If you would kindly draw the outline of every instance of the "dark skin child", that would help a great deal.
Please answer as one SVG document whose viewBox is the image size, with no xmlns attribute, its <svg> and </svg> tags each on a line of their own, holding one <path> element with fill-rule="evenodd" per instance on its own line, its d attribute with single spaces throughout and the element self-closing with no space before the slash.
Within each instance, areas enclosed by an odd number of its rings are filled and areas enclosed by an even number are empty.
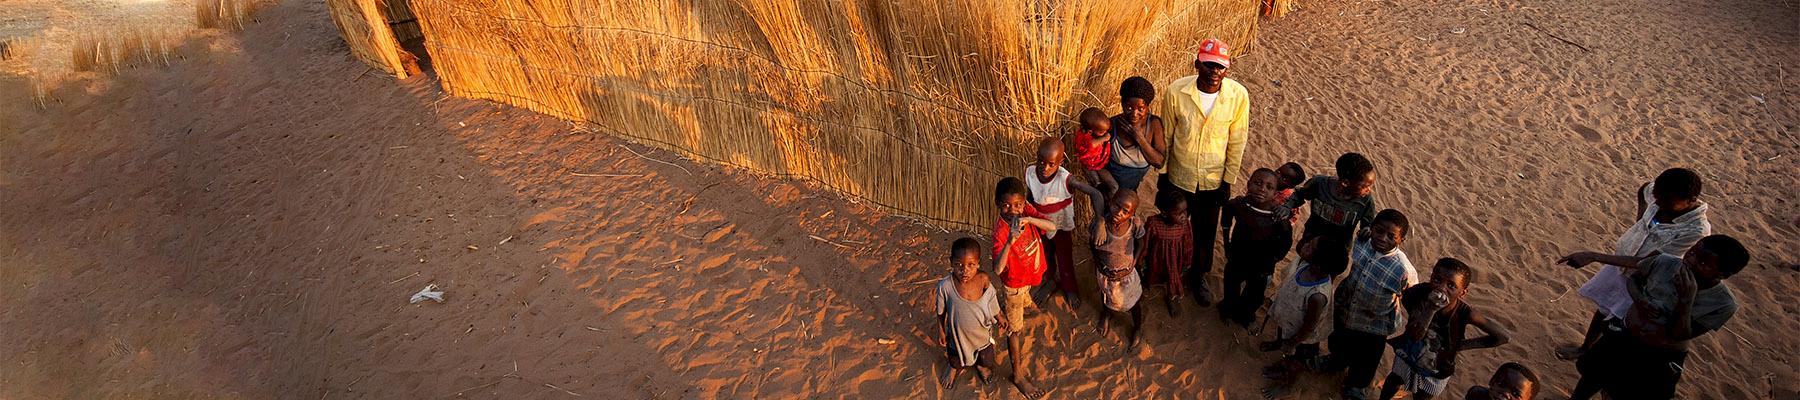
<svg viewBox="0 0 1800 400">
<path fill-rule="evenodd" d="M 1388 252 L 1393 250 L 1403 243 L 1404 239 L 1403 229 L 1399 226 L 1387 221 L 1377 221 L 1370 227 L 1365 235 L 1368 239 L 1373 250 L 1383 253 Z"/>
<path fill-rule="evenodd" d="M 1304 183 L 1306 177 L 1303 171 L 1300 170 L 1292 165 L 1284 165 L 1276 170 L 1280 178 L 1278 186 L 1279 189 L 1292 189 Z"/>
<path fill-rule="evenodd" d="M 1634 301 L 1625 319 L 1626 330 L 1646 344 L 1667 349 L 1685 350 L 1690 340 L 1709 331 L 1692 326 L 1692 307 L 1697 290 L 1710 288 L 1721 283 L 1723 275 L 1717 265 L 1717 256 L 1700 244 L 1690 248 L 1683 256 L 1681 270 L 1674 275 L 1673 285 L 1676 290 L 1676 303 L 1670 315 L 1663 315 L 1644 294 L 1638 279 L 1628 280 L 1627 289 Z M 1639 261 L 1659 255 L 1655 253 L 1643 258 L 1620 256 L 1596 252 L 1577 252 L 1557 261 L 1574 268 L 1579 268 L 1598 262 L 1633 270 L 1634 277 L 1643 274 L 1637 268 Z M 1668 319 L 1666 326 L 1658 321 Z"/>
<path fill-rule="evenodd" d="M 991 277 L 980 270 L 981 263 L 978 252 L 970 251 L 958 255 L 952 259 L 950 269 L 955 282 L 958 295 L 962 298 L 972 302 L 979 301 L 985 292 L 990 288 Z M 944 384 L 946 388 L 951 388 L 956 380 L 960 378 L 965 368 L 953 368 L 945 371 Z M 980 381 L 984 384 L 991 383 L 991 370 L 978 363 L 974 368 Z M 939 315 L 940 337 L 948 337 L 948 313 Z M 1003 335 L 1007 329 L 1005 318 L 1001 318 L 996 321 L 1000 332 Z"/>
<path fill-rule="evenodd" d="M 1025 376 L 1024 359 L 1024 336 L 1017 331 L 1020 327 L 1009 327 L 1015 330 L 1007 336 L 1008 347 L 1014 369 L 1013 378 L 1016 387 L 1028 398 L 1034 399 L 1042 397 L 1045 393 L 1034 384 L 1031 379 Z M 1041 230 L 1056 230 L 1055 224 L 1047 220 L 1022 216 L 1029 204 L 1025 196 L 1021 194 L 1007 194 L 996 205 L 1002 218 L 1037 227 Z M 1002 253 L 995 256 L 995 274 L 1003 274 L 1008 266 L 1007 260 L 1012 249 L 1012 242 L 1018 240 L 1019 234 L 1008 237 L 1008 243 L 1002 247 Z"/>
<path fill-rule="evenodd" d="M 1310 337 L 1320 324 L 1320 316 L 1324 315 L 1328 297 L 1324 294 L 1314 294 L 1307 298 L 1302 324 L 1290 338 L 1284 340 L 1280 339 L 1263 342 L 1258 347 L 1263 351 L 1279 351 L 1290 354 L 1303 338 Z M 1298 279 L 1307 282 L 1316 282 L 1331 278 L 1319 269 L 1310 267 L 1297 272 Z M 1301 245 L 1297 251 L 1300 258 L 1305 259 L 1311 263 L 1320 237 L 1315 237 Z"/>
<path fill-rule="evenodd" d="M 1534 398 L 1533 394 L 1537 391 L 1538 384 L 1523 374 L 1513 370 L 1502 370 L 1496 372 L 1485 387 L 1481 386 L 1471 387 L 1465 398 L 1469 400 L 1530 400 Z"/>
<path fill-rule="evenodd" d="M 1275 202 L 1274 196 L 1277 190 L 1277 175 L 1269 174 L 1265 169 L 1264 173 L 1252 175 L 1247 183 L 1245 196 L 1251 205 L 1260 209 L 1272 210 L 1281 204 Z M 1227 243 L 1231 242 L 1232 229 L 1230 229 L 1232 216 L 1227 213 L 1226 218 L 1220 222 L 1225 228 L 1223 232 L 1223 240 Z"/>
<path fill-rule="evenodd" d="M 1105 215 L 1105 233 L 1102 233 L 1103 228 L 1097 220 L 1092 229 L 1095 245 L 1099 245 L 1106 238 L 1102 235 L 1123 236 L 1127 240 L 1132 240 L 1129 236 L 1132 228 L 1130 220 L 1135 214 L 1138 203 L 1135 193 L 1129 190 L 1121 189 L 1108 202 L 1108 211 Z M 1142 326 L 1142 315 L 1141 308 L 1135 305 L 1128 312 L 1131 316 L 1134 328 L 1129 338 L 1129 349 L 1136 346 Z M 1097 315 L 1098 332 L 1103 336 L 1110 332 L 1109 322 L 1113 314 L 1102 304 Z M 1105 274 L 1106 279 L 1116 282 L 1127 278 L 1131 270 L 1124 270 L 1114 274 Z"/>
<path fill-rule="evenodd" d="M 1700 204 L 1698 199 L 1676 196 L 1660 188 L 1654 188 L 1651 194 L 1652 200 L 1659 210 L 1652 218 L 1659 223 L 1672 223 L 1677 218 L 1697 208 Z M 1595 313 L 1582 343 L 1578 345 L 1560 345 L 1554 351 L 1558 358 L 1566 360 L 1578 359 L 1598 341 L 1605 326 L 1605 314 Z M 1633 224 L 1649 206 L 1639 194 L 1650 184 L 1646 182 L 1630 194 L 1637 206 L 1637 211 L 1632 217 Z"/>
</svg>

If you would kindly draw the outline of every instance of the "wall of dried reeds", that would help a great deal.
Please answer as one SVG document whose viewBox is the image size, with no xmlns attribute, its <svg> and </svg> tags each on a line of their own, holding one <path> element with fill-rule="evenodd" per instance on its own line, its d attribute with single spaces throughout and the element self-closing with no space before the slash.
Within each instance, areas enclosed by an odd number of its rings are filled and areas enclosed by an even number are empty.
<svg viewBox="0 0 1800 400">
<path fill-rule="evenodd" d="M 411 7 L 444 88 L 452 94 L 499 101 L 594 125 L 606 131 L 690 156 L 779 175 L 806 178 L 889 209 L 953 227 L 984 227 L 992 222 L 992 184 L 1003 176 L 1018 176 L 1031 160 L 1032 140 L 1064 133 L 1071 113 L 1085 106 L 1099 106 L 1117 112 L 1117 82 L 1136 74 L 1162 83 L 1191 72 L 1192 51 L 1199 41 L 1213 35 L 1246 49 L 1260 6 L 1259 0 L 752 0 L 412 0 Z"/>
<path fill-rule="evenodd" d="M 402 79 L 408 77 L 409 71 L 403 59 L 399 42 L 391 28 L 386 15 L 389 7 L 378 0 L 327 0 L 326 5 L 332 17 L 353 55 L 374 67 L 380 68 Z"/>
</svg>

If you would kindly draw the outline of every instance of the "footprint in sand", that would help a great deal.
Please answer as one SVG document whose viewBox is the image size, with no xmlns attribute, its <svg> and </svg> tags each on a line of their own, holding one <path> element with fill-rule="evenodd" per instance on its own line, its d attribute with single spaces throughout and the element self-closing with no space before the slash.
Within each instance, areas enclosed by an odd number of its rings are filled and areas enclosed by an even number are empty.
<svg viewBox="0 0 1800 400">
<path fill-rule="evenodd" d="M 1593 128 L 1580 124 L 1572 124 L 1571 127 L 1576 133 L 1584 139 L 1590 142 L 1603 143 L 1608 141 L 1604 135 Z"/>
</svg>

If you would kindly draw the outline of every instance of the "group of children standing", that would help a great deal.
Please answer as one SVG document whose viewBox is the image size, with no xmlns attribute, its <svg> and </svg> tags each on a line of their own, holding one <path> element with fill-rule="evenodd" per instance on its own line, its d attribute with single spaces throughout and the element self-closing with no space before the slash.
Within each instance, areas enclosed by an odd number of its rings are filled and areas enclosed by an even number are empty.
<svg viewBox="0 0 1800 400">
<path fill-rule="evenodd" d="M 1269 394 L 1276 395 L 1302 370 L 1348 370 L 1347 393 L 1371 382 L 1387 346 L 1396 348 L 1394 366 L 1382 387 L 1385 399 L 1404 389 L 1418 399 L 1442 393 L 1459 351 L 1499 346 L 1507 341 L 1507 332 L 1464 301 L 1475 272 L 1468 265 L 1451 257 L 1437 261 L 1430 280 L 1423 283 L 1400 246 L 1410 228 L 1405 214 L 1393 209 L 1376 212 L 1371 197 L 1376 168 L 1365 156 L 1347 152 L 1336 161 L 1337 175 L 1307 177 L 1297 162 L 1253 171 L 1243 194 L 1225 202 L 1219 223 L 1225 246 L 1224 291 L 1217 308 L 1221 319 L 1248 328 L 1253 324 L 1278 265 L 1294 246 L 1300 258 L 1281 276 L 1264 324 L 1274 323 L 1274 334 L 1259 348 L 1286 354 L 1262 372 L 1271 382 Z M 1159 213 L 1140 219 L 1136 187 L 1144 177 L 1115 166 L 1120 130 L 1108 127 L 1134 123 L 1130 114 L 1108 119 L 1094 108 L 1082 112 L 1082 128 L 1073 138 L 1080 170 L 1093 186 L 1071 178 L 1075 174 L 1062 167 L 1066 157 L 1064 142 L 1049 138 L 1039 143 L 1036 162 L 1025 169 L 1024 178 L 1005 177 L 994 188 L 999 217 L 993 232 L 994 272 L 1000 279 L 1003 294 L 998 301 L 986 284 L 974 238 L 958 239 L 952 248 L 953 274 L 939 284 L 938 309 L 952 366 L 946 384 L 972 366 L 985 382 L 991 373 L 994 341 L 987 332 L 997 324 L 1007 337 L 1016 384 L 1028 398 L 1044 394 L 1027 372 L 1024 342 L 1025 309 L 1035 307 L 1033 288 L 1041 285 L 1073 305 L 1076 290 L 1072 252 L 1075 223 L 1072 193 L 1086 194 L 1094 208 L 1087 238 L 1095 260 L 1101 305 L 1096 323 L 1103 336 L 1118 314 L 1128 315 L 1132 323 L 1126 346 L 1137 346 L 1143 327 L 1143 312 L 1137 304 L 1147 288 L 1164 286 L 1169 314 L 1179 316 L 1178 299 L 1207 295 L 1189 292 L 1189 285 L 1204 284 L 1203 277 L 1188 276 L 1194 241 L 1185 198 L 1171 191 L 1157 191 L 1153 204 Z M 1295 209 L 1312 205 L 1297 245 L 1294 239 Z M 1521 366 L 1499 378 L 1535 376 Z M 1321 357 L 1321 347 L 1329 330 L 1330 357 Z M 1480 337 L 1464 338 L 1470 325 L 1484 332 Z"/>
<path fill-rule="evenodd" d="M 1389 400 L 1403 390 L 1416 400 L 1441 395 L 1456 372 L 1459 352 L 1506 345 L 1509 331 L 1470 303 L 1467 292 L 1479 273 L 1458 258 L 1438 258 L 1425 281 L 1399 246 L 1407 240 L 1411 225 L 1403 211 L 1376 208 L 1372 199 L 1377 167 L 1361 153 L 1346 153 L 1335 159 L 1334 174 L 1309 177 L 1298 162 L 1253 170 L 1240 194 L 1231 190 L 1240 159 L 1216 154 L 1222 142 L 1241 152 L 1245 107 L 1241 86 L 1221 76 L 1228 63 L 1224 43 L 1209 38 L 1193 63 L 1200 74 L 1171 84 L 1176 96 L 1162 104 L 1167 120 L 1148 112 L 1156 91 L 1147 79 L 1132 77 L 1120 85 L 1121 113 L 1110 117 L 1097 108 L 1083 109 L 1068 143 L 1053 137 L 1039 142 L 1035 160 L 1020 177 L 1005 177 L 996 184 L 991 274 L 1000 280 L 998 296 L 981 266 L 979 243 L 969 237 L 954 241 L 951 275 L 939 283 L 935 304 L 951 368 L 946 370 L 946 387 L 971 368 L 986 382 L 994 368 L 995 328 L 1006 338 L 1015 385 L 1029 399 L 1046 394 L 1029 372 L 1026 310 L 1054 291 L 1071 310 L 1080 292 L 1073 255 L 1076 229 L 1084 229 L 1094 260 L 1100 301 L 1096 324 L 1103 337 L 1118 317 L 1129 316 L 1128 349 L 1139 344 L 1145 315 L 1138 302 L 1147 290 L 1161 286 L 1170 316 L 1179 316 L 1181 299 L 1212 306 L 1206 278 L 1211 269 L 1213 237 L 1222 237 L 1225 251 L 1219 319 L 1249 329 L 1275 286 L 1262 326 L 1275 328 L 1259 348 L 1283 356 L 1262 370 L 1269 397 L 1282 397 L 1301 371 L 1343 373 L 1342 397 L 1366 400 L 1388 348 L 1394 354 L 1377 398 Z M 1573 393 L 1578 400 L 1603 392 L 1617 398 L 1671 398 L 1691 339 L 1720 327 L 1736 312 L 1736 302 L 1722 280 L 1741 270 L 1749 257 L 1740 243 L 1725 235 L 1710 235 L 1697 173 L 1676 167 L 1638 190 L 1639 218 L 1613 253 L 1574 253 L 1561 261 L 1574 269 L 1597 262 L 1609 265 L 1581 290 L 1599 306 L 1582 344 L 1558 349 L 1557 356 L 1576 361 L 1582 376 Z M 1506 363 L 1482 386 L 1472 386 L 1465 399 L 1531 399 L 1541 385 L 1536 375 L 1523 364 Z M 1140 187 L 1153 169 L 1166 169 L 1150 200 L 1158 213 L 1139 218 Z M 1094 207 L 1087 226 L 1077 226 L 1074 204 L 1078 192 Z M 1277 277 L 1277 267 L 1293 250 L 1299 257 Z M 1300 207 L 1310 210 L 1296 241 L 1295 232 Z M 1074 171 L 1063 167 L 1072 152 Z"/>
</svg>

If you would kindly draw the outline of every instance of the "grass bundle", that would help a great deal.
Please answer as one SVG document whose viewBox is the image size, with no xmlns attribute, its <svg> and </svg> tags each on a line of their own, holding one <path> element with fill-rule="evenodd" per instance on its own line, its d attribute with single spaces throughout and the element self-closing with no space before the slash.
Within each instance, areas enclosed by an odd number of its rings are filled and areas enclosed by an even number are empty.
<svg viewBox="0 0 1800 400">
<path fill-rule="evenodd" d="M 403 79 L 418 72 L 417 58 L 401 49 L 399 41 L 387 19 L 388 7 L 383 1 L 373 0 L 326 0 L 325 4 L 346 43 L 354 56 L 373 66 L 378 67 Z"/>
<path fill-rule="evenodd" d="M 1297 8 L 1294 0 L 1263 0 L 1263 16 L 1269 18 L 1280 18 L 1291 12 Z"/>
<path fill-rule="evenodd" d="M 177 33 L 165 30 L 135 28 L 120 31 L 92 34 L 77 38 L 72 46 L 71 67 L 76 71 L 96 71 L 114 73 L 124 68 L 152 65 L 168 65 L 176 43 L 182 37 Z"/>
<path fill-rule="evenodd" d="M 1221 37 L 1243 50 L 1261 5 L 1253 0 L 1155 0 L 1132 2 L 1093 0 L 896 0 L 884 1 L 792 0 L 731 1 L 627 0 L 434 0 L 411 3 L 443 87 L 451 94 L 506 102 L 563 118 L 590 122 L 604 130 L 691 156 L 778 175 L 809 179 L 871 203 L 948 226 L 978 227 L 990 224 L 992 183 L 1001 177 L 1021 175 L 1036 138 L 1063 134 L 1071 111 L 1093 105 L 1117 111 L 1117 83 L 1136 74 L 1161 83 L 1189 73 L 1193 48 L 1206 37 Z"/>
<path fill-rule="evenodd" d="M 195 19 L 197 26 L 203 29 L 222 29 L 235 31 L 240 30 L 249 22 L 253 21 L 253 14 L 266 5 L 258 0 L 194 0 L 195 12 Z"/>
</svg>

